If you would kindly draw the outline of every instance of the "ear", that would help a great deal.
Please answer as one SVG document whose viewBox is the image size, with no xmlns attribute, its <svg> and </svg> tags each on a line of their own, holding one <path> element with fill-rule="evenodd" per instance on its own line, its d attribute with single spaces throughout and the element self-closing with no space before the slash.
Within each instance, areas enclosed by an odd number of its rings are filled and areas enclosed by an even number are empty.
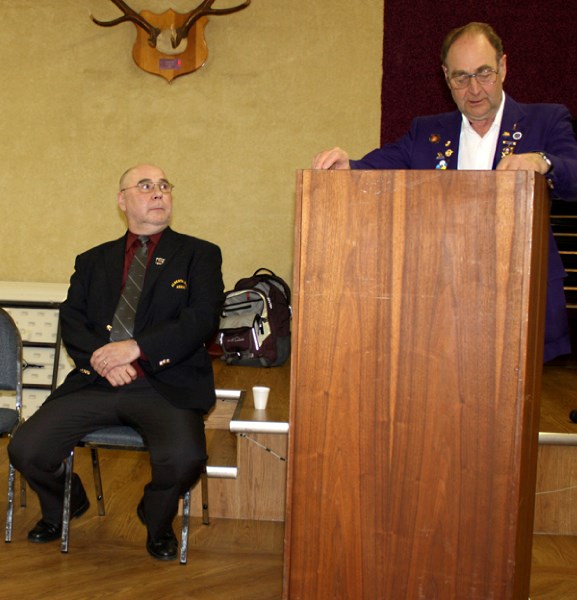
<svg viewBox="0 0 577 600">
<path fill-rule="evenodd" d="M 505 53 L 501 59 L 499 66 L 499 72 L 501 76 L 501 81 L 504 82 L 506 76 L 507 68 L 506 64 L 507 62 L 507 57 Z"/>
<path fill-rule="evenodd" d="M 126 204 L 124 196 L 124 193 L 119 191 L 117 195 L 117 202 L 120 209 L 124 214 L 126 211 Z"/>
<path fill-rule="evenodd" d="M 445 81 L 449 88 L 450 88 L 450 86 L 448 78 L 449 73 L 447 68 L 445 65 L 441 65 L 442 70 L 444 75 Z"/>
</svg>

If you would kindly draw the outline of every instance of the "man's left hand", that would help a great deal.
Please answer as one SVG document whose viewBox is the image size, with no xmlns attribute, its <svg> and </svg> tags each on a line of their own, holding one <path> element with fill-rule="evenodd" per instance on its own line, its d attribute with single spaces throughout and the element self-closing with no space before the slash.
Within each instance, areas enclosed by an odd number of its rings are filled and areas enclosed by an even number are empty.
<svg viewBox="0 0 577 600">
<path fill-rule="evenodd" d="M 545 160 L 537 153 L 526 153 L 522 154 L 511 154 L 502 158 L 495 169 L 500 170 L 523 170 L 534 171 L 544 175 L 548 172 L 549 166 Z"/>
<path fill-rule="evenodd" d="M 113 387 L 118 387 L 129 384 L 136 379 L 137 375 L 136 369 L 130 364 L 126 365 L 122 365 L 109 370 L 106 375 L 106 378 Z"/>
</svg>

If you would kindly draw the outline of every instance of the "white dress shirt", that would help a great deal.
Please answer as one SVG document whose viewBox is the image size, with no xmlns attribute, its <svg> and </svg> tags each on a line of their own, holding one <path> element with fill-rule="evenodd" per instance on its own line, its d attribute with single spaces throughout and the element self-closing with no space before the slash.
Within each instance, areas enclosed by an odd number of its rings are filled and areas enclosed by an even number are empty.
<svg viewBox="0 0 577 600">
<path fill-rule="evenodd" d="M 491 170 L 495 156 L 504 108 L 505 94 L 503 95 L 500 105 L 494 120 L 489 130 L 484 136 L 480 136 L 472 127 L 467 117 L 463 113 L 459 145 L 458 162 L 458 170 Z"/>
</svg>

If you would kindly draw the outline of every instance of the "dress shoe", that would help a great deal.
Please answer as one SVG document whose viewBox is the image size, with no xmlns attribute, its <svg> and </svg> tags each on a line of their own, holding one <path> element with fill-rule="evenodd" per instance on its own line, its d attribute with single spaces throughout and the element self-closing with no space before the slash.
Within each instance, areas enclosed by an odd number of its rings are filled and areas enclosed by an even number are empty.
<svg viewBox="0 0 577 600">
<path fill-rule="evenodd" d="M 35 543 L 45 543 L 57 540 L 61 537 L 62 531 L 62 524 L 56 525 L 41 519 L 36 525 L 28 534 L 28 540 Z M 88 509 L 90 505 L 89 500 L 85 497 L 83 501 L 73 510 L 71 510 L 71 518 L 76 518 L 82 516 Z"/>
<path fill-rule="evenodd" d="M 60 539 L 62 532 L 62 526 L 49 523 L 42 518 L 28 534 L 28 540 L 35 543 L 45 543 Z"/>
<path fill-rule="evenodd" d="M 156 559 L 167 561 L 176 559 L 178 551 L 178 542 L 173 532 L 171 531 L 161 535 L 158 540 L 154 540 L 148 535 L 146 547 L 149 554 Z"/>
<path fill-rule="evenodd" d="M 177 557 L 178 549 L 178 542 L 173 532 L 169 531 L 162 535 L 154 541 L 148 533 L 146 546 L 148 553 L 156 559 L 166 561 L 175 559 Z M 143 500 L 141 500 L 137 507 L 137 515 L 140 521 L 145 525 L 146 525 L 144 506 Z"/>
</svg>

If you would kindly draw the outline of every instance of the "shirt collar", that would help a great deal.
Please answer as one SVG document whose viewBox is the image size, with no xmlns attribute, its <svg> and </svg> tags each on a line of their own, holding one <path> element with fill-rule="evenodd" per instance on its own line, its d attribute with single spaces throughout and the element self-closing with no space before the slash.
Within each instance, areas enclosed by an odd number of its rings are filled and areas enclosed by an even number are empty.
<svg viewBox="0 0 577 600">
<path fill-rule="evenodd" d="M 491 125 L 490 130 L 495 129 L 500 130 L 504 110 L 505 100 L 505 94 L 503 91 L 502 97 L 499 108 Z M 468 133 L 475 132 L 470 122 L 466 116 L 462 113 L 462 124 L 463 128 Z"/>
<path fill-rule="evenodd" d="M 125 251 L 127 253 L 137 240 L 138 239 L 138 235 L 128 230 Z M 161 232 L 154 234 L 148 236 L 153 249 L 155 248 L 165 230 L 161 231 Z"/>
</svg>

